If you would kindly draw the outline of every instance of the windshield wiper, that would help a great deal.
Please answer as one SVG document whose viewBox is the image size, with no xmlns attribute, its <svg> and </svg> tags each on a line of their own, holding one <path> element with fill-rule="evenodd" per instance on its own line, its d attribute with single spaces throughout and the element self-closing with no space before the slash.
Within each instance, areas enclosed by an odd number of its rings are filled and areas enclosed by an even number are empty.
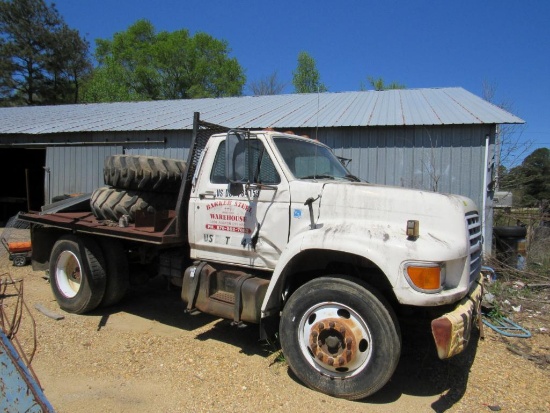
<svg viewBox="0 0 550 413">
<path fill-rule="evenodd" d="M 346 178 L 352 181 L 359 182 L 362 180 L 354 175 L 350 174 L 346 174 L 345 177 Z"/>
<path fill-rule="evenodd" d="M 330 179 L 334 180 L 335 179 L 334 176 L 330 175 L 311 175 L 307 176 L 298 178 L 301 179 Z"/>
</svg>

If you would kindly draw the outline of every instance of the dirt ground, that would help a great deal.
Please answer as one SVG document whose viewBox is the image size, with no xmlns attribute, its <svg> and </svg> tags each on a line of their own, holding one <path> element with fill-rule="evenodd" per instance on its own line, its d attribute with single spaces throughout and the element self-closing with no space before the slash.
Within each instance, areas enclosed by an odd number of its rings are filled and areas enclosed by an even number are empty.
<svg viewBox="0 0 550 413">
<path fill-rule="evenodd" d="M 514 412 L 550 412 L 550 289 L 542 290 L 537 298 L 521 302 L 522 309 L 514 314 L 514 320 L 532 333 L 532 338 L 511 338 L 484 327 L 484 339 L 475 334 L 466 352 L 446 361 L 437 359 L 428 324 L 417 323 L 403 327 L 403 354 L 393 378 L 380 392 L 362 401 L 349 401 L 333 398 L 308 389 L 299 382 L 274 350 L 260 341 L 256 325 L 238 329 L 226 321 L 204 315 L 187 315 L 176 291 L 169 289 L 162 279 L 154 280 L 145 286 L 132 288 L 127 297 L 117 306 L 87 315 L 73 315 L 60 310 L 53 298 L 48 281 L 42 272 L 33 272 L 30 266 L 17 267 L 2 263 L 2 273 L 23 281 L 23 297 L 29 312 L 24 312 L 18 337 L 28 353 L 33 343 L 28 339 L 32 318 L 36 324 L 37 347 L 31 365 L 48 400 L 58 413 L 133 412 L 309 412 L 313 411 L 378 412 L 472 412 L 493 411 Z M 37 310 L 37 304 L 64 318 L 57 320 Z M 4 299 L 5 312 L 10 312 L 10 299 Z"/>
</svg>

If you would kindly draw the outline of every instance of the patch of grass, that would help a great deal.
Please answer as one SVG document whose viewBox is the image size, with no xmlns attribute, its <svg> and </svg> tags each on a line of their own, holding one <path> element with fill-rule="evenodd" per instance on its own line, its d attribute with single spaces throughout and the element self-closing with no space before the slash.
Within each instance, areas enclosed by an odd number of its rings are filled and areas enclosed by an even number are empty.
<svg viewBox="0 0 550 413">
<path fill-rule="evenodd" d="M 282 351 L 283 350 L 279 350 L 276 355 L 273 361 L 274 365 L 276 363 L 286 363 L 286 359 Z"/>
<path fill-rule="evenodd" d="M 264 349 L 269 355 L 271 357 L 272 355 L 273 359 L 271 365 L 276 364 L 280 364 L 278 363 L 284 364 L 286 363 L 286 359 L 282 351 L 278 338 L 278 334 L 276 334 L 274 338 L 270 340 L 266 340 L 263 345 Z"/>
<path fill-rule="evenodd" d="M 500 319 L 505 318 L 505 313 L 504 315 L 499 304 L 498 306 L 498 302 L 495 306 L 494 304 L 493 306 L 487 315 L 489 318 L 498 319 L 496 320 Z"/>
</svg>

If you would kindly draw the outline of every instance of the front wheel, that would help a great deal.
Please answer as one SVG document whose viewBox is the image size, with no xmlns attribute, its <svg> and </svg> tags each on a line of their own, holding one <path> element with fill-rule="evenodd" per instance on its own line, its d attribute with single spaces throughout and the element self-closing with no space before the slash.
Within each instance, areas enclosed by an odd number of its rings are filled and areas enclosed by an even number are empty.
<svg viewBox="0 0 550 413">
<path fill-rule="evenodd" d="M 394 313 L 384 299 L 373 292 L 365 285 L 344 277 L 323 277 L 308 282 L 293 293 L 283 309 L 280 327 L 280 337 L 282 350 L 289 365 L 298 378 L 311 388 L 332 396 L 353 400 L 361 399 L 373 394 L 389 381 L 397 365 L 400 356 L 401 346 L 400 332 Z"/>
<path fill-rule="evenodd" d="M 69 235 L 62 237 L 55 243 L 50 256 L 49 272 L 52 291 L 60 307 L 67 312 L 81 314 L 88 312 L 94 309 L 100 304 L 105 292 L 106 282 L 105 262 L 100 247 L 93 239 Z"/>
</svg>

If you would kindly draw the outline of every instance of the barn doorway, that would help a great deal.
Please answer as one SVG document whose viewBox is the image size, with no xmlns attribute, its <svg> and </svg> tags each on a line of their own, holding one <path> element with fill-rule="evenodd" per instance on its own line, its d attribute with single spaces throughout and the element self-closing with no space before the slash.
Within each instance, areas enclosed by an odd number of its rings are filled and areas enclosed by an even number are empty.
<svg viewBox="0 0 550 413">
<path fill-rule="evenodd" d="M 0 173 L 2 177 L 0 188 L 0 223 L 4 225 L 9 218 L 21 211 L 39 211 L 44 202 L 44 189 L 46 148 L 3 148 L 0 152 Z"/>
</svg>

